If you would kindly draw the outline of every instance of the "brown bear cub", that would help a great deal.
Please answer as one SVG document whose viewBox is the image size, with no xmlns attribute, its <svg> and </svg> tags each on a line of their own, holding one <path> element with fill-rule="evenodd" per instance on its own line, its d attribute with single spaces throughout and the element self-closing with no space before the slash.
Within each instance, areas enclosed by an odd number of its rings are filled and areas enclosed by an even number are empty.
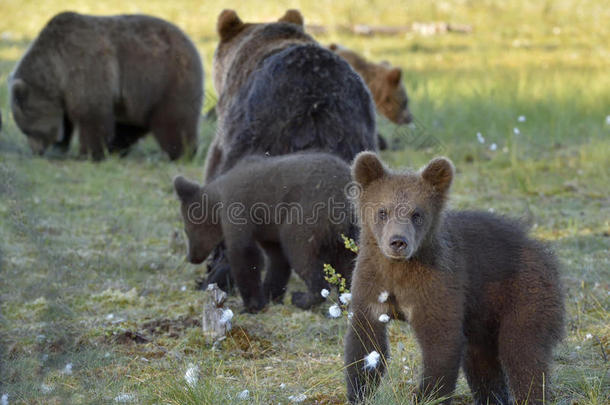
<svg viewBox="0 0 610 405">
<path fill-rule="evenodd" d="M 74 131 L 79 131 L 80 153 L 98 160 L 104 157 L 105 151 L 125 151 L 146 133 L 152 132 L 162 149 L 173 159 L 180 157 L 186 149 L 194 151 L 197 145 L 198 124 L 203 98 L 203 72 L 199 54 L 190 40 L 179 28 L 161 19 L 143 15 L 125 15 L 101 17 L 65 12 L 57 15 L 50 20 L 22 58 L 10 78 L 11 106 L 16 123 L 25 134 L 34 153 L 42 154 L 51 144 L 64 151 L 68 148 Z"/>
<path fill-rule="evenodd" d="M 336 270 L 349 279 L 355 255 L 344 247 L 341 234 L 352 237 L 357 230 L 351 207 L 344 190 L 350 179 L 349 165 L 336 156 L 320 153 L 299 153 L 275 157 L 251 156 L 242 160 L 232 169 L 202 187 L 179 176 L 174 179 L 174 187 L 179 198 L 188 241 L 188 259 L 191 263 L 200 264 L 221 240 L 225 241 L 231 274 L 241 294 L 246 312 L 259 312 L 271 300 L 282 301 L 292 269 L 305 281 L 309 291 L 292 293 L 293 305 L 306 309 L 322 301 L 321 290 L 330 287 L 324 278 L 323 263 L 332 264 Z M 266 276 L 261 286 L 260 274 L 263 264 L 262 249 L 266 258 Z"/>
<path fill-rule="evenodd" d="M 351 50 L 336 44 L 331 44 L 328 48 L 346 60 L 357 73 L 361 76 L 371 92 L 373 98 L 378 112 L 396 124 L 407 124 L 411 122 L 413 118 L 408 106 L 409 100 L 402 79 L 402 72 L 400 68 L 394 68 L 386 62 L 376 63 L 371 62 Z"/>
<path fill-rule="evenodd" d="M 353 403 L 363 401 L 378 385 L 389 355 L 385 321 L 392 319 L 406 320 L 411 324 L 422 352 L 423 372 L 418 394 L 422 396 L 448 397 L 444 403 L 450 402 L 461 366 L 477 404 L 506 404 L 512 401 L 538 403 L 544 399 L 553 348 L 563 335 L 564 311 L 562 288 L 555 258 L 541 243 L 528 237 L 526 230 L 517 222 L 485 212 L 444 210 L 454 172 L 452 163 L 444 158 L 433 159 L 421 172 L 396 173 L 386 169 L 375 154 L 364 152 L 357 156 L 352 168 L 353 179 L 362 186 L 357 209 L 360 225 L 360 249 L 353 275 L 351 311 L 353 315 L 345 342 L 348 400 Z M 381 360 L 377 365 L 375 361 L 379 353 Z"/>
</svg>

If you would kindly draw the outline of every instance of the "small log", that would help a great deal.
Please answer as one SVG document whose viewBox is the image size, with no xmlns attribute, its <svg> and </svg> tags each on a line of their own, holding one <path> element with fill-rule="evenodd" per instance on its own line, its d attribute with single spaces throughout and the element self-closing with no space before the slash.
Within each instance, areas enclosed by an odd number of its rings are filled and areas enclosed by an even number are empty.
<svg viewBox="0 0 610 405">
<path fill-rule="evenodd" d="M 227 332 L 230 331 L 232 326 L 231 321 L 234 313 L 229 309 L 224 309 L 224 303 L 228 295 L 215 284 L 209 284 L 204 292 L 204 297 L 202 323 L 202 328 L 205 339 L 208 344 L 212 344 L 225 337 Z"/>
</svg>

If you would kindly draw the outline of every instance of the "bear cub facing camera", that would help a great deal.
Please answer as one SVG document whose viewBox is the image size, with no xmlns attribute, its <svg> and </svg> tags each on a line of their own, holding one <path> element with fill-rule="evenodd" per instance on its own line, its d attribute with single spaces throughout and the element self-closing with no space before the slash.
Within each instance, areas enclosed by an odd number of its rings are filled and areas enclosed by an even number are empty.
<svg viewBox="0 0 610 405">
<path fill-rule="evenodd" d="M 529 237 L 525 229 L 515 221 L 485 212 L 444 210 L 454 172 L 452 163 L 444 158 L 433 159 L 422 171 L 399 173 L 387 170 L 374 153 L 364 152 L 357 156 L 352 168 L 353 177 L 362 187 L 356 210 L 360 220 L 360 250 L 352 277 L 352 319 L 345 341 L 348 399 L 353 403 L 362 401 L 373 392 L 384 372 L 385 362 L 389 355 L 385 321 L 392 319 L 406 320 L 411 324 L 422 353 L 423 372 L 417 395 L 451 398 L 461 367 L 477 404 L 499 403 L 541 403 L 545 397 L 553 348 L 562 336 L 564 319 L 563 294 L 555 258 L 541 243 Z M 381 356 L 379 363 L 364 360 L 374 350 Z"/>
<path fill-rule="evenodd" d="M 321 290 L 330 287 L 324 278 L 323 265 L 328 263 L 349 280 L 355 254 L 345 248 L 341 235 L 355 237 L 356 228 L 351 206 L 344 191 L 350 180 L 349 166 L 337 156 L 323 153 L 298 153 L 274 157 L 254 156 L 245 158 L 229 171 L 202 187 L 179 176 L 174 179 L 174 188 L 181 202 L 181 209 L 188 241 L 187 259 L 194 264 L 202 263 L 216 245 L 224 239 L 231 275 L 242 297 L 246 312 L 259 312 L 270 301 L 282 302 L 292 268 L 307 285 L 307 292 L 296 292 L 291 295 L 293 304 L 305 310 L 322 301 Z M 266 275 L 261 285 L 260 273 L 265 263 Z"/>
</svg>

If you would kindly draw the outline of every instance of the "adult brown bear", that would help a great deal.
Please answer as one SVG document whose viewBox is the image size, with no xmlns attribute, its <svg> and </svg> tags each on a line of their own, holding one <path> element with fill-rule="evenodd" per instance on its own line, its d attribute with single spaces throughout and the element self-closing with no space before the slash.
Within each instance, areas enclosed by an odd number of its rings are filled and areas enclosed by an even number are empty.
<svg viewBox="0 0 610 405">
<path fill-rule="evenodd" d="M 319 44 L 303 30 L 303 18 L 297 10 L 290 10 L 275 23 L 243 23 L 234 10 L 225 10 L 219 15 L 217 26 L 220 41 L 214 56 L 214 82 L 219 98 L 217 106 L 218 128 L 207 155 L 205 177 L 206 183 L 230 169 L 243 157 L 254 154 L 280 155 L 307 150 L 314 150 L 331 153 L 349 162 L 362 150 L 377 150 L 375 107 L 369 91 L 361 78 L 344 59 Z M 210 267 L 211 271 L 206 283 L 216 283 L 226 290 L 229 270 L 220 250 L 216 250 Z"/>
<path fill-rule="evenodd" d="M 11 106 L 16 123 L 25 134 L 34 153 L 41 154 L 52 144 L 67 150 L 74 130 L 79 131 L 80 153 L 98 160 L 104 157 L 105 149 L 112 151 L 124 151 L 148 132 L 152 132 L 163 150 L 174 160 L 186 150 L 196 149 L 198 124 L 203 98 L 203 70 L 198 52 L 190 40 L 179 28 L 161 19 L 143 15 L 124 15 L 103 17 L 83 15 L 64 11 L 50 20 L 17 65 L 10 78 Z"/>
</svg>

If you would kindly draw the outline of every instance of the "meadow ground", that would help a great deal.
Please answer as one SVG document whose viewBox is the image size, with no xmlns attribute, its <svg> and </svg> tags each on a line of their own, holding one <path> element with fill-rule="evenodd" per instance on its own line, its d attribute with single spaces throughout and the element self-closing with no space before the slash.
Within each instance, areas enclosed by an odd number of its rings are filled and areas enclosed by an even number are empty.
<svg viewBox="0 0 610 405">
<path fill-rule="evenodd" d="M 85 404 L 123 402 L 158 404 L 288 403 L 304 393 L 306 404 L 340 404 L 345 402 L 342 363 L 342 339 L 347 326 L 345 318 L 328 319 L 329 301 L 312 311 L 301 311 L 287 302 L 258 315 L 239 314 L 241 303 L 235 296 L 227 303 L 236 313 L 233 333 L 215 347 L 205 345 L 199 328 L 203 293 L 195 289 L 195 281 L 206 269 L 185 263 L 183 246 L 171 242 L 170 235 L 182 228 L 178 205 L 172 192 L 171 178 L 179 173 L 201 180 L 206 146 L 215 128 L 209 123 L 201 128 L 201 149 L 194 160 L 169 163 L 150 138 L 138 144 L 126 158 L 113 157 L 96 164 L 78 159 L 74 145 L 68 157 L 33 157 L 8 112 L 6 78 L 25 48 L 52 14 L 65 9 L 95 13 L 145 12 L 171 20 L 190 34 L 202 53 L 208 78 L 216 40 L 215 20 L 222 7 L 236 8 L 245 20 L 267 21 L 278 18 L 289 6 L 301 9 L 308 23 L 327 25 L 329 32 L 318 39 L 323 43 L 340 42 L 375 60 L 385 59 L 402 68 L 418 125 L 406 132 L 380 119 L 380 129 L 394 149 L 382 155 L 394 167 L 419 167 L 438 153 L 452 158 L 458 171 L 451 202 L 453 208 L 478 208 L 530 219 L 533 234 L 549 242 L 561 260 L 567 303 L 567 337 L 556 350 L 552 381 L 555 396 L 549 404 L 610 404 L 609 348 L 610 336 L 610 194 L 610 9 L 601 1 L 445 1 L 439 2 L 323 1 L 279 2 L 161 1 L 33 1 L 1 0 L 0 5 L 0 107 L 4 123 L 0 138 L 0 391 L 11 404 Z M 416 344 L 407 324 L 390 325 L 392 357 L 387 378 L 372 404 L 409 403 L 420 363 Z M 473 25 L 471 34 L 355 36 L 333 28 L 341 24 L 405 25 L 415 21 L 443 21 Z M 202 378 L 191 388 L 183 378 L 190 365 L 198 366 Z M 455 403 L 467 403 L 472 400 L 464 379 L 460 378 Z M 214 102 L 212 83 L 206 80 L 207 110 Z M 289 289 L 301 288 L 301 281 L 294 279 Z M 247 401 L 238 397 L 247 388 Z"/>
</svg>

